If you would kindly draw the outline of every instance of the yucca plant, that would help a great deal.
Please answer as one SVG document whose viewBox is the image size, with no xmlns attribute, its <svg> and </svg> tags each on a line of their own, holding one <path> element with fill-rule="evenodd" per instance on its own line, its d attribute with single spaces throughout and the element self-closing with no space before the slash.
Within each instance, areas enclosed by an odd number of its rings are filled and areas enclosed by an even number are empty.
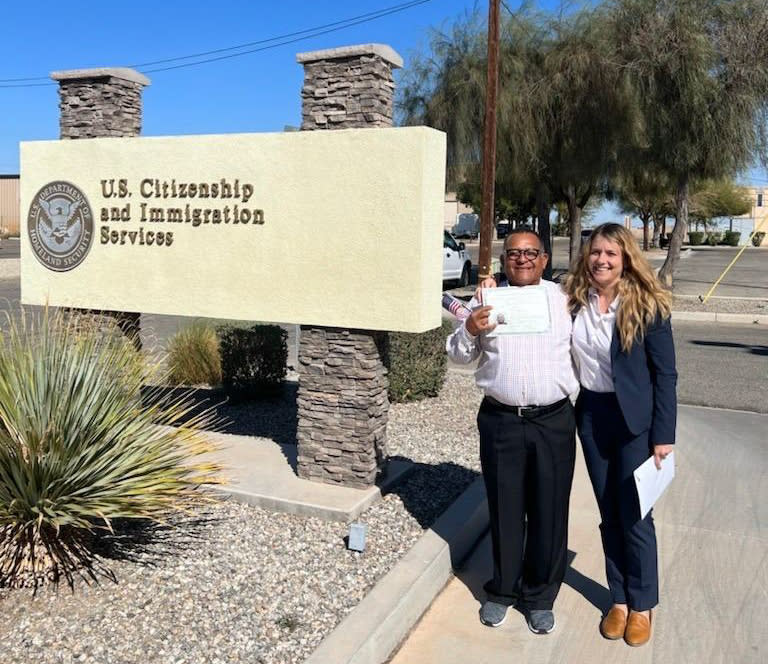
<svg viewBox="0 0 768 664">
<path fill-rule="evenodd" d="M 70 316 L 43 314 L 39 317 L 23 314 L 18 321 L 7 320 L 0 338 L 0 585 L 37 585 L 48 580 L 66 580 L 71 586 L 77 575 L 96 578 L 94 548 L 100 533 L 112 530 L 115 519 L 147 519 L 160 522 L 175 511 L 186 510 L 203 499 L 198 485 L 217 482 L 217 467 L 199 456 L 212 450 L 201 429 L 209 415 L 191 416 L 192 405 L 190 398 L 160 399 L 159 388 L 140 394 L 148 371 L 131 344 L 119 334 L 90 331 Z"/>
<path fill-rule="evenodd" d="M 197 321 L 176 333 L 170 340 L 168 344 L 168 374 L 170 383 L 176 385 L 197 385 L 201 384 L 218 385 L 222 378 L 222 370 L 218 336 L 214 327 L 199 321 Z"/>
</svg>

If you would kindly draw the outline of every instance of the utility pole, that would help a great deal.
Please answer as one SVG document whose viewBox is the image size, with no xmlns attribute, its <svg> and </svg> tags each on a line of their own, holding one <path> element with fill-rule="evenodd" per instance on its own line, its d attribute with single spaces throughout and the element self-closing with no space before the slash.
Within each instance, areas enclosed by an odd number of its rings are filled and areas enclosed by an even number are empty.
<svg viewBox="0 0 768 664">
<path fill-rule="evenodd" d="M 494 206 L 496 147 L 496 119 L 498 88 L 499 30 L 500 19 L 499 14 L 499 0 L 489 0 L 488 39 L 488 54 L 483 153 L 482 182 L 482 201 L 478 275 L 480 280 L 491 275 L 491 253 L 495 214 Z"/>
</svg>

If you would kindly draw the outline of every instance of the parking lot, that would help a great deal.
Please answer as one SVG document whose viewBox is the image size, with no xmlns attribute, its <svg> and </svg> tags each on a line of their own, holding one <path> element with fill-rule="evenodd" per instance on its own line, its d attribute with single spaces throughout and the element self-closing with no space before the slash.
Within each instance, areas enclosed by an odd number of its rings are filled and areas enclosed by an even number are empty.
<svg viewBox="0 0 768 664">
<path fill-rule="evenodd" d="M 740 251 L 740 248 L 719 247 L 684 247 L 676 269 L 674 291 L 676 295 L 697 296 L 705 294 Z M 713 295 L 717 297 L 741 298 L 748 297 L 768 300 L 768 248 L 747 247 L 717 287 Z M 568 269 L 569 238 L 557 237 L 553 239 L 553 269 L 563 271 Z M 473 266 L 477 266 L 479 254 L 479 240 L 462 240 L 465 244 Z M 660 268 L 666 257 L 666 250 L 656 250 L 648 251 L 647 256 L 654 268 Z M 498 259 L 503 247 L 503 240 L 493 240 L 491 256 Z"/>
</svg>

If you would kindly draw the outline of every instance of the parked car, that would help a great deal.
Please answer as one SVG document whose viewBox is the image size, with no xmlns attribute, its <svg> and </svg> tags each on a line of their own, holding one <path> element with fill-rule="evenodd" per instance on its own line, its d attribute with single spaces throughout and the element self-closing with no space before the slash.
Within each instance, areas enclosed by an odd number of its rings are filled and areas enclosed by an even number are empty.
<svg viewBox="0 0 768 664">
<path fill-rule="evenodd" d="M 475 239 L 479 236 L 480 224 L 478 215 L 473 213 L 462 213 L 457 215 L 455 224 L 452 229 L 453 235 L 457 238 L 466 238 Z"/>
<path fill-rule="evenodd" d="M 459 286 L 463 287 L 469 284 L 471 272 L 471 262 L 467 251 L 463 242 L 458 242 L 448 231 L 444 231 L 443 264 L 443 281 L 456 282 Z"/>
</svg>

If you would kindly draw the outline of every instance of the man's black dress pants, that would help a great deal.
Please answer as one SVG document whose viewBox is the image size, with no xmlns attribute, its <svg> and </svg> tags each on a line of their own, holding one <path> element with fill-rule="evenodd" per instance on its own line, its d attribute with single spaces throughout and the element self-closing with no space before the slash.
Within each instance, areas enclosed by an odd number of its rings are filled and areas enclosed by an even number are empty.
<svg viewBox="0 0 768 664">
<path fill-rule="evenodd" d="M 493 558 L 493 577 L 484 585 L 488 598 L 503 604 L 515 605 L 522 609 L 551 609 L 565 574 L 567 563 L 567 540 L 569 500 L 575 461 L 575 419 L 573 405 L 567 398 L 554 409 L 519 413 L 516 408 L 503 405 L 486 397 L 483 401 L 477 418 L 480 437 L 480 457 L 488 501 Z"/>
</svg>

